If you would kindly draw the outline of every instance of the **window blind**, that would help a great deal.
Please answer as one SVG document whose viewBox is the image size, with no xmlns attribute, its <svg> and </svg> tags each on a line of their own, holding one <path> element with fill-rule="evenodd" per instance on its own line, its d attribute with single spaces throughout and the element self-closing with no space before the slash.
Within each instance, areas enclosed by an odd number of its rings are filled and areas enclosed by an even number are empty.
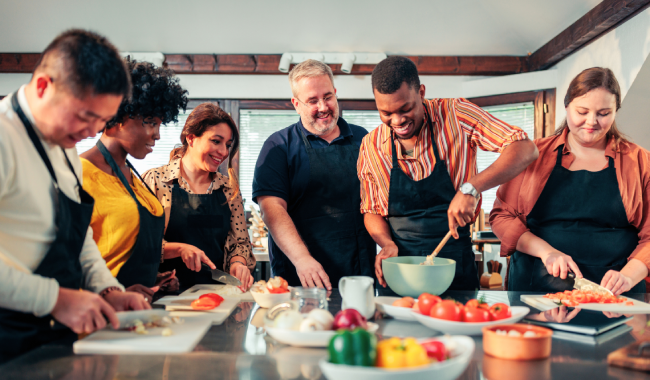
<svg viewBox="0 0 650 380">
<path fill-rule="evenodd" d="M 160 132 L 161 138 L 156 143 L 151 154 L 150 152 L 143 160 L 136 159 L 129 155 L 128 159 L 133 165 L 136 170 L 141 174 L 147 170 L 165 165 L 169 163 L 169 155 L 174 147 L 181 144 L 180 140 L 180 136 L 186 120 L 192 110 L 187 110 L 185 113 L 181 112 L 178 116 L 178 122 L 160 126 Z M 93 147 L 102 134 L 98 134 L 96 137 L 83 140 L 76 144 L 79 155 Z"/>
</svg>

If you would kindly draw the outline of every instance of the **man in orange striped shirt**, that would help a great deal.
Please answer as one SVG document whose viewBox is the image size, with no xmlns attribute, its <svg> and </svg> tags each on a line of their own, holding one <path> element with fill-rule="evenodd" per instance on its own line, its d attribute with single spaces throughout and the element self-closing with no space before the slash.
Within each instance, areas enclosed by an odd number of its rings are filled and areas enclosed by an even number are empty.
<svg viewBox="0 0 650 380">
<path fill-rule="evenodd" d="M 479 287 L 478 275 L 471 246 L 469 224 L 475 219 L 480 203 L 480 193 L 510 180 L 526 168 L 538 155 L 537 149 L 520 128 L 504 123 L 465 99 L 425 99 L 425 88 L 420 82 L 415 64 L 407 58 L 392 56 L 379 63 L 372 73 L 372 85 L 377 107 L 383 124 L 364 138 L 360 150 L 357 168 L 361 184 L 361 210 L 367 230 L 382 249 L 376 258 L 375 269 L 380 284 L 386 287 L 381 264 L 384 259 L 397 256 L 425 256 L 431 253 L 449 230 L 454 238 L 448 242 L 438 256 L 456 260 L 456 275 L 449 289 L 460 290 L 473 290 Z M 499 158 L 487 169 L 477 174 L 476 149 L 500 153 Z"/>
</svg>

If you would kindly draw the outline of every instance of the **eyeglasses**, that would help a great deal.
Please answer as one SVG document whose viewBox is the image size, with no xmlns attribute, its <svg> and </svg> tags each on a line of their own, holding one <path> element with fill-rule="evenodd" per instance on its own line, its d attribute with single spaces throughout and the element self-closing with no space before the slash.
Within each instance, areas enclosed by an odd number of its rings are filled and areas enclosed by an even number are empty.
<svg viewBox="0 0 650 380">
<path fill-rule="evenodd" d="M 142 122 L 143 127 L 155 128 L 159 126 L 161 125 L 159 123 L 158 125 L 154 118 L 150 118 L 144 119 L 143 117 Z"/>
<path fill-rule="evenodd" d="M 312 99 L 307 102 L 302 101 L 296 97 L 296 101 L 297 100 L 304 105 L 308 107 L 313 109 L 318 107 L 320 105 L 321 101 L 326 105 L 331 105 L 336 98 L 335 94 L 331 94 L 321 99 Z"/>
</svg>

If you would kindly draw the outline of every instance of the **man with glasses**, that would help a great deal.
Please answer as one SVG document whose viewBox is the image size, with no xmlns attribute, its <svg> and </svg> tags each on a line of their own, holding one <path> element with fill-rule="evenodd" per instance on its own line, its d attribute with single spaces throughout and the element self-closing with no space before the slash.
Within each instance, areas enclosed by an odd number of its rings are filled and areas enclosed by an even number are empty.
<svg viewBox="0 0 650 380">
<path fill-rule="evenodd" d="M 253 183 L 253 200 L 261 206 L 263 220 L 270 229 L 269 250 L 273 275 L 285 278 L 290 285 L 331 289 L 332 285 L 337 286 L 341 277 L 353 275 L 373 276 L 376 245 L 364 227 L 363 218 L 359 211 L 360 197 L 360 182 L 356 174 L 356 168 L 360 144 L 367 131 L 361 127 L 349 124 L 340 118 L 332 72 L 326 64 L 313 60 L 307 60 L 294 67 L 288 75 L 293 95 L 291 101 L 301 118 L 298 122 L 270 136 L 264 144 L 257 162 Z"/>
</svg>

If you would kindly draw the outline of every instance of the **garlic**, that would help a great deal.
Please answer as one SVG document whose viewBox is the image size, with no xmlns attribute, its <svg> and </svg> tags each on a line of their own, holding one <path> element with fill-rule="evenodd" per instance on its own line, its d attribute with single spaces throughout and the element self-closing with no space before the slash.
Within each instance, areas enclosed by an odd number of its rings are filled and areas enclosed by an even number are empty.
<svg viewBox="0 0 650 380">
<path fill-rule="evenodd" d="M 173 333 L 172 329 L 168 328 L 164 328 L 161 333 L 162 336 L 169 336 L 173 335 Z"/>
<path fill-rule="evenodd" d="M 307 316 L 307 318 L 311 319 L 321 324 L 323 328 L 322 330 L 331 330 L 333 324 L 334 318 L 332 314 L 328 311 L 323 309 L 312 309 Z"/>
</svg>

